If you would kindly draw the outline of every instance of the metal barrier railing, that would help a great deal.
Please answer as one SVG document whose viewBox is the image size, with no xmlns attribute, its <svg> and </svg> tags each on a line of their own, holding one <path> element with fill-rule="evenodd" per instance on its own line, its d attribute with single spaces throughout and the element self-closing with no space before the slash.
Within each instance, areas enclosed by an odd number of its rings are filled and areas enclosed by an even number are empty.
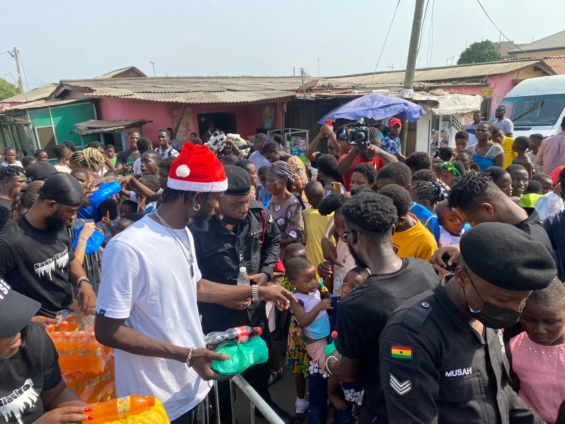
<svg viewBox="0 0 565 424">
<path fill-rule="evenodd" d="M 250 404 L 250 424 L 256 424 L 255 409 L 256 409 L 262 414 L 266 421 L 272 424 L 284 424 L 283 420 L 276 414 L 272 408 L 268 405 L 248 382 L 239 374 L 237 374 L 229 381 L 230 391 L 230 400 L 231 406 L 232 424 L 236 424 L 235 405 L 235 387 L 236 385 L 248 399 Z M 220 416 L 218 384 L 214 381 L 215 417 L 216 424 L 220 424 Z"/>
</svg>

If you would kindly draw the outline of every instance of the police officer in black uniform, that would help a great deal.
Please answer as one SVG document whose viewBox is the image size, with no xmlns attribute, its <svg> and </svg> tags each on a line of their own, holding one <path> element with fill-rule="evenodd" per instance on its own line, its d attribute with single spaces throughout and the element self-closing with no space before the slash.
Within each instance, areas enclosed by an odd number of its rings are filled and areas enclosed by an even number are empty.
<svg viewBox="0 0 565 424">
<path fill-rule="evenodd" d="M 522 310 L 531 291 L 547 287 L 557 275 L 554 262 L 544 245 L 516 227 L 501 223 L 482 223 L 465 233 L 460 243 L 461 253 L 454 274 L 447 275 L 442 285 L 407 302 L 391 315 L 380 339 L 381 385 L 385 395 L 389 423 L 543 423 L 541 419 L 525 405 L 509 385 L 509 364 L 506 357 L 500 329 L 510 327 L 518 322 Z"/>
<path fill-rule="evenodd" d="M 229 186 L 219 201 L 219 205 L 206 230 L 200 230 L 189 225 L 194 238 L 197 261 L 203 278 L 220 283 L 236 285 L 240 267 L 245 267 L 251 284 L 264 285 L 270 281 L 273 275 L 273 270 L 280 253 L 280 234 L 277 226 L 269 212 L 258 202 L 250 197 L 251 182 L 249 174 L 242 168 L 227 164 L 225 168 Z M 245 325 L 260 326 L 263 330 L 263 337 L 269 346 L 271 344 L 265 308 L 265 302 L 253 303 L 251 298 L 244 302 L 228 302 L 220 304 L 198 303 L 204 333 L 215 331 L 223 331 L 229 328 Z M 269 368 L 266 363 L 251 367 L 243 373 L 244 377 L 283 420 L 290 421 L 291 417 L 272 402 L 268 389 Z M 229 404 L 229 385 L 225 382 L 220 384 L 221 421 L 231 422 L 231 410 Z"/>
</svg>

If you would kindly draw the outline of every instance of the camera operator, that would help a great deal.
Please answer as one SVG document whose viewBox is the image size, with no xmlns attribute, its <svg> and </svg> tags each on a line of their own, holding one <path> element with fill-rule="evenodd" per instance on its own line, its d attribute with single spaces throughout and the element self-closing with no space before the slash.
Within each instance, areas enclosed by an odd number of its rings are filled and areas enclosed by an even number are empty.
<svg viewBox="0 0 565 424">
<path fill-rule="evenodd" d="M 363 127 L 355 128 L 349 130 L 348 138 L 350 144 L 356 143 L 349 153 L 341 156 L 338 162 L 338 172 L 342 176 L 344 184 L 346 190 L 349 191 L 352 173 L 356 166 L 362 163 L 368 163 L 374 166 L 377 171 L 389 162 L 396 162 L 398 158 L 386 152 L 380 148 L 381 142 L 379 130 L 373 127 L 368 128 L 368 140 L 357 141 L 357 142 L 350 140 L 356 140 L 355 136 L 356 131 Z"/>
</svg>

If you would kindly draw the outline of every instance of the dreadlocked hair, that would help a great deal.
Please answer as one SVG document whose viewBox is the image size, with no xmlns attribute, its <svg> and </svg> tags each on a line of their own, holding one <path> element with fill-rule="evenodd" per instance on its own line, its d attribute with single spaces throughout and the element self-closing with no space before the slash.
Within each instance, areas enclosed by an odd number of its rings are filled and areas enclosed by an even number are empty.
<svg viewBox="0 0 565 424">
<path fill-rule="evenodd" d="M 417 181 L 412 188 L 415 192 L 418 197 L 421 201 L 427 200 L 431 208 L 436 204 L 446 199 L 446 193 L 444 188 L 441 183 L 437 182 L 421 181 Z"/>
<path fill-rule="evenodd" d="M 14 177 L 15 177 L 21 174 L 25 174 L 25 172 L 23 168 L 18 166 L 2 166 L 0 170 L 0 181 Z"/>
<path fill-rule="evenodd" d="M 39 196 L 38 191 L 43 185 L 45 183 L 42 181 L 33 181 L 25 186 L 15 193 L 12 202 L 12 206 L 10 215 L 9 220 L 15 220 L 26 213 L 33 205 Z"/>
<path fill-rule="evenodd" d="M 322 200 L 319 205 L 318 208 L 319 213 L 323 216 L 326 216 L 340 209 L 340 208 L 347 199 L 347 197 L 343 194 L 331 193 Z"/>
<path fill-rule="evenodd" d="M 70 157 L 69 161 L 78 165 L 83 168 L 88 168 L 92 172 L 98 172 L 104 169 L 105 163 L 104 157 L 100 151 L 94 148 L 87 148 L 82 151 L 76 152 Z"/>
<path fill-rule="evenodd" d="M 184 205 L 190 202 L 197 193 L 190 191 L 178 190 L 167 187 L 163 192 L 161 199 L 161 203 L 170 203 L 182 197 Z M 208 200 L 210 193 L 205 192 L 203 194 L 206 200 Z"/>
<path fill-rule="evenodd" d="M 451 208 L 457 208 L 464 211 L 473 209 L 478 202 L 489 198 L 503 199 L 504 194 L 495 184 L 488 174 L 467 173 L 462 177 L 460 181 L 451 188 L 448 198 L 448 206 Z"/>
</svg>

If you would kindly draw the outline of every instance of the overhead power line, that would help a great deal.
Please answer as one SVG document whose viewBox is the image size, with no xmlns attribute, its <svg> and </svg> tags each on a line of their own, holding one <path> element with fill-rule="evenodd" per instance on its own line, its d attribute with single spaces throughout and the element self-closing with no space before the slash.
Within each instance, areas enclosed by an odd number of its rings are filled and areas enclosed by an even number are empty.
<svg viewBox="0 0 565 424">
<path fill-rule="evenodd" d="M 523 50 L 511 40 L 502 32 L 491 18 L 488 13 L 485 9 L 480 0 L 476 0 L 481 8 L 489 20 L 492 24 L 497 30 L 507 41 L 512 43 L 515 47 L 524 53 L 527 53 Z"/>
<path fill-rule="evenodd" d="M 386 45 L 388 38 L 398 10 L 400 4 L 400 0 L 398 0 L 396 8 L 394 13 L 388 30 L 377 62 L 371 81 L 372 82 L 374 75 L 376 72 Z"/>
</svg>

